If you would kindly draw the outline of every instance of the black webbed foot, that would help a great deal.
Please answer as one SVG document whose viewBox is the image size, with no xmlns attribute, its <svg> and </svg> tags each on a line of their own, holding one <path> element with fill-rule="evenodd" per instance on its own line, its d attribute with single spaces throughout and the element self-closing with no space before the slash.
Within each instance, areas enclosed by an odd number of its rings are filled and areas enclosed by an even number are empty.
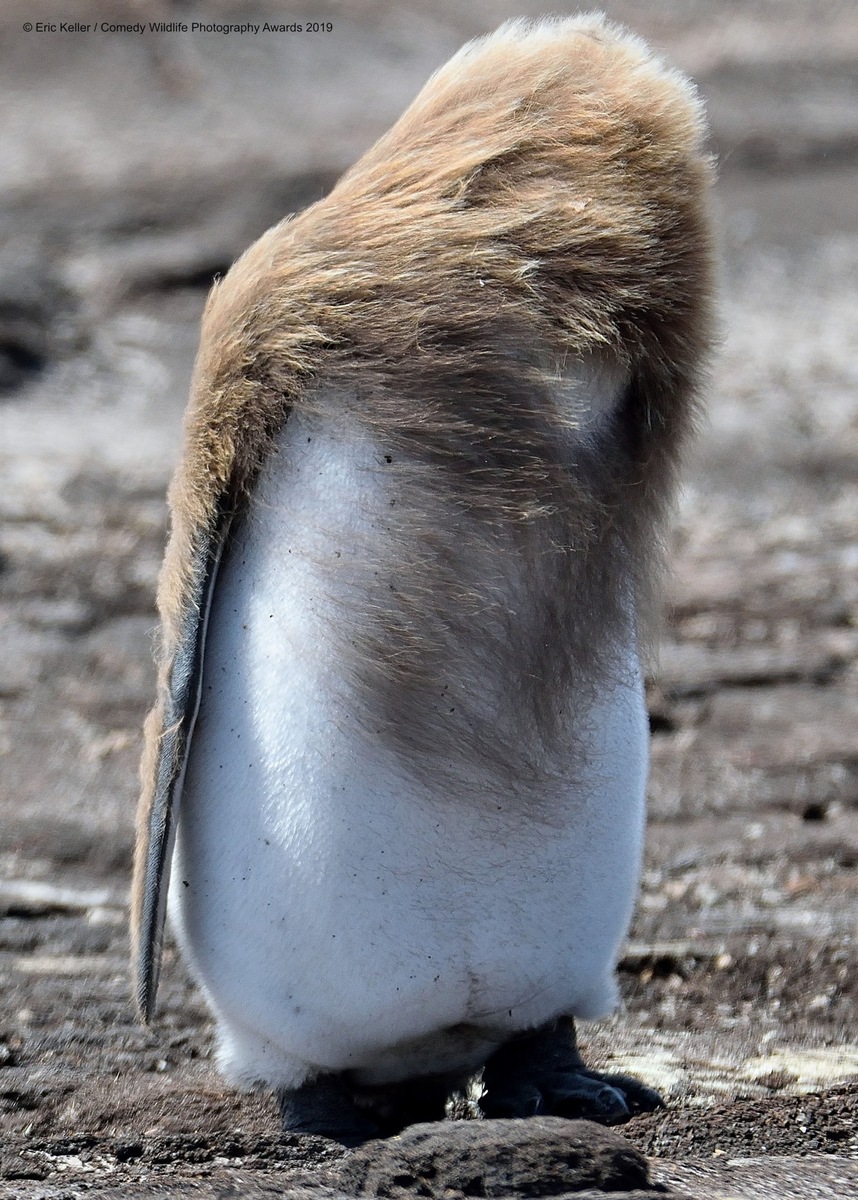
<svg viewBox="0 0 858 1200">
<path fill-rule="evenodd" d="M 539 1114 L 566 1117 L 585 1117 L 608 1125 L 622 1123 L 635 1113 L 649 1111 L 663 1105 L 659 1094 L 631 1076 L 595 1072 L 586 1068 L 577 1050 L 574 1023 L 570 1018 L 562 1018 L 536 1031 L 505 1044 L 488 1060 L 483 1075 L 484 1094 L 480 1101 L 480 1108 L 486 1117 L 525 1117 Z"/>
</svg>

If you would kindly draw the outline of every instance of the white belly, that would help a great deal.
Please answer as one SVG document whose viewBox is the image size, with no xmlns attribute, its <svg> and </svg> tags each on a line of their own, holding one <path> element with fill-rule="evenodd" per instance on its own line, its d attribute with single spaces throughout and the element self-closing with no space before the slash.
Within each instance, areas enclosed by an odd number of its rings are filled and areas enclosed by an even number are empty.
<svg viewBox="0 0 858 1200">
<path fill-rule="evenodd" d="M 632 639 L 618 651 L 619 666 L 586 711 L 590 750 L 583 761 L 552 762 L 544 784 L 523 800 L 490 767 L 446 762 L 436 785 L 365 727 L 340 669 L 343 626 L 357 601 L 329 564 L 362 554 L 383 500 L 375 471 L 376 451 L 321 432 L 309 418 L 292 419 L 259 485 L 253 508 L 221 570 L 210 620 L 201 705 L 181 802 L 169 908 L 180 943 L 217 1016 L 221 1066 L 235 1081 L 291 1088 L 319 1070 L 353 1069 L 367 1082 L 480 1064 L 493 1042 L 562 1014 L 594 1016 L 609 1010 L 615 998 L 614 964 L 633 906 L 642 843 L 647 735 L 639 667 Z"/>
</svg>

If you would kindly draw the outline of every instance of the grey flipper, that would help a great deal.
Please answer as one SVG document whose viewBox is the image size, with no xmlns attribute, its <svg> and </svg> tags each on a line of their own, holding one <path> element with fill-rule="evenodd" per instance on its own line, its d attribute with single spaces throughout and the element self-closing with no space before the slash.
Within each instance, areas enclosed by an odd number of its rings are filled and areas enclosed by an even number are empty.
<svg viewBox="0 0 858 1200">
<path fill-rule="evenodd" d="M 171 658 L 163 701 L 151 719 L 157 719 L 157 746 L 152 797 L 139 825 L 132 912 L 133 965 L 135 1002 L 141 1019 L 147 1024 L 153 1015 L 159 975 L 166 907 L 179 805 L 191 741 L 200 705 L 206 633 L 217 574 L 233 519 L 232 511 L 223 506 L 218 510 L 210 533 L 201 542 L 194 559 L 187 601 L 183 606 L 178 643 Z"/>
</svg>

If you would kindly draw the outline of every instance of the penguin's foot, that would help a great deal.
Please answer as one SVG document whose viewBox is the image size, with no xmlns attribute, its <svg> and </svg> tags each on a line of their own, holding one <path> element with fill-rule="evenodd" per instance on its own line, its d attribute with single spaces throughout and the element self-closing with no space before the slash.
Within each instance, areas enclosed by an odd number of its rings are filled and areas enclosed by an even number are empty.
<svg viewBox="0 0 858 1200">
<path fill-rule="evenodd" d="M 310 1134 L 329 1138 L 346 1146 L 356 1146 L 381 1134 L 381 1129 L 370 1112 L 357 1106 L 353 1089 L 342 1075 L 324 1075 L 293 1090 L 284 1090 L 277 1093 L 284 1132 Z"/>
<path fill-rule="evenodd" d="M 483 1073 L 484 1093 L 479 1106 L 486 1117 L 524 1117 L 539 1115 L 586 1118 L 609 1125 L 622 1123 L 636 1113 L 654 1110 L 664 1104 L 659 1094 L 633 1077 L 620 1074 L 604 1074 L 586 1069 L 577 1049 L 574 1024 L 571 1018 L 562 1018 L 531 1033 L 505 1044 L 488 1060 Z"/>
<path fill-rule="evenodd" d="M 375 1086 L 359 1086 L 355 1088 L 356 1101 L 361 1110 L 370 1112 L 384 1136 L 391 1136 L 400 1132 L 408 1125 L 443 1120 L 446 1114 L 446 1103 L 451 1093 L 462 1081 L 457 1078 L 442 1075 L 418 1077 L 410 1080 Z"/>
<path fill-rule="evenodd" d="M 373 1086 L 355 1084 L 347 1074 L 322 1075 L 297 1089 L 278 1092 L 283 1131 L 323 1136 L 347 1146 L 355 1146 L 373 1138 L 393 1136 L 408 1125 L 444 1119 L 447 1098 L 460 1081 L 446 1077 L 420 1077 L 409 1081 Z"/>
</svg>

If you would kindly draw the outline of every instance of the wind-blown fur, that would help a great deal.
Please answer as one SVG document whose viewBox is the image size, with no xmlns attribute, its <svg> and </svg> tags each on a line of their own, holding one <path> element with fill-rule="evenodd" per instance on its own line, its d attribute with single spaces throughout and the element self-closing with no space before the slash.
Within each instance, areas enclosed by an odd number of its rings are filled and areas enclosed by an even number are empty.
<svg viewBox="0 0 858 1200">
<path fill-rule="evenodd" d="M 343 643 L 343 674 L 355 687 L 368 725 L 435 769 L 451 742 L 468 738 L 474 754 L 494 757 L 523 780 L 540 766 L 510 754 L 510 734 L 523 723 L 548 744 L 571 681 L 583 688 L 597 673 L 599 650 L 630 611 L 647 613 L 659 563 L 656 531 L 670 502 L 678 457 L 693 420 L 695 391 L 711 337 L 711 253 L 705 197 L 711 174 L 699 101 L 684 78 L 664 68 L 639 41 L 594 16 L 529 25 L 516 21 L 469 45 L 433 76 L 405 114 L 319 203 L 265 233 L 214 288 L 207 304 L 185 426 L 183 454 L 170 491 L 172 532 L 158 591 L 162 628 L 158 703 L 147 721 L 135 876 L 133 923 L 141 1009 L 150 1012 L 159 928 L 144 921 L 153 804 L 178 779 L 188 734 L 188 713 L 172 713 L 173 679 L 202 599 L 207 565 L 225 519 L 240 517 L 277 433 L 291 412 L 302 409 L 362 431 L 383 451 L 397 499 L 385 553 L 388 566 Z M 578 419 L 567 381 L 605 370 L 625 384 L 620 405 L 590 430 Z M 500 655 L 517 681 L 504 710 L 488 714 L 475 698 L 473 674 Z M 516 613 L 509 611 L 504 564 L 513 560 L 528 566 Z M 442 718 L 426 697 L 441 678 L 450 681 Z"/>
</svg>

